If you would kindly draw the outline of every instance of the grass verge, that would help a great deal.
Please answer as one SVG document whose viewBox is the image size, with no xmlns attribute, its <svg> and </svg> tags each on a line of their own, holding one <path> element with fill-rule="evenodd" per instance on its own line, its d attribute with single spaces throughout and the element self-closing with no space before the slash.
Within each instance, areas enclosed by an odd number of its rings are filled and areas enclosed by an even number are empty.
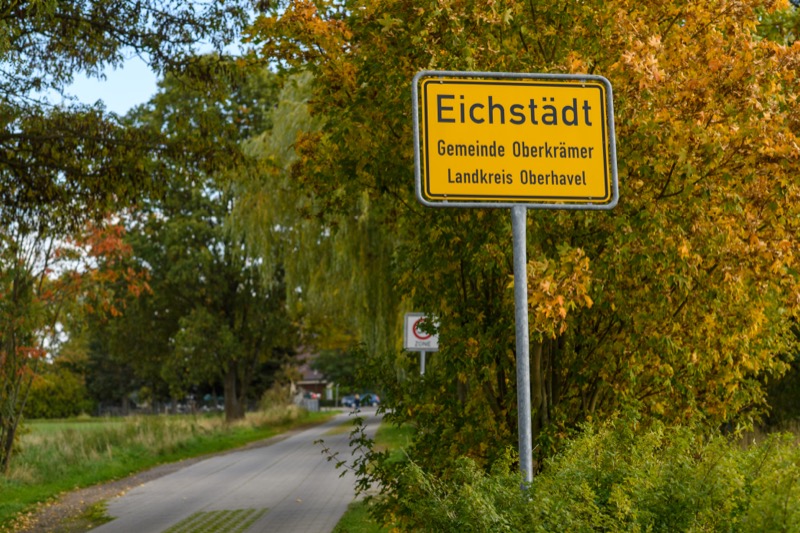
<svg viewBox="0 0 800 533">
<path fill-rule="evenodd" d="M 66 523 L 61 525 L 60 532 L 63 533 L 82 532 L 89 531 L 113 520 L 107 513 L 107 501 L 100 501 L 90 506 L 82 513 L 78 516 L 69 519 Z"/>
<path fill-rule="evenodd" d="M 18 516 L 30 511 L 40 503 L 54 500 L 61 493 L 125 477 L 157 465 L 231 449 L 276 435 L 296 427 L 325 420 L 334 413 L 311 413 L 291 407 L 249 414 L 245 420 L 227 425 L 220 415 L 148 416 L 103 420 L 71 420 L 55 422 L 30 422 L 20 441 L 19 449 L 13 458 L 8 475 L 0 478 L 0 531 L 8 531 Z"/>
<path fill-rule="evenodd" d="M 335 528 L 333 533 L 387 533 L 391 531 L 375 521 L 369 514 L 369 506 L 363 499 L 352 503 Z M 404 452 L 403 449 L 410 443 L 414 430 L 413 426 L 404 426 L 398 427 L 382 423 L 377 431 L 375 439 L 375 450 L 389 450 L 393 460 L 400 460 Z"/>
<path fill-rule="evenodd" d="M 363 501 L 356 501 L 351 504 L 345 514 L 334 529 L 332 533 L 388 533 L 389 530 L 376 523 L 374 519 L 369 514 L 368 504 Z"/>
</svg>

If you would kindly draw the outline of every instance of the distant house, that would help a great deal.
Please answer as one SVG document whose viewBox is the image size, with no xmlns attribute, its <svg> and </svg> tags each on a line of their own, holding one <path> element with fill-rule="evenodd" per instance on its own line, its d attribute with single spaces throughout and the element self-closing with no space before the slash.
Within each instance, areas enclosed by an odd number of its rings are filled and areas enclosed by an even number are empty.
<svg viewBox="0 0 800 533">
<path fill-rule="evenodd" d="M 321 373 L 311 367 L 316 354 L 312 354 L 307 352 L 299 353 L 297 358 L 300 365 L 298 369 L 300 377 L 295 383 L 298 393 L 304 396 L 306 392 L 317 395 L 317 399 L 325 397 L 328 382 Z"/>
</svg>

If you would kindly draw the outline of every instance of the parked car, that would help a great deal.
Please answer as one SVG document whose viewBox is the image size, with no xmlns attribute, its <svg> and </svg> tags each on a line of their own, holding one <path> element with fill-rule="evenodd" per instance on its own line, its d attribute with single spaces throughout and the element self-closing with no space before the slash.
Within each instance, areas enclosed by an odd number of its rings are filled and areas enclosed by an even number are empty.
<svg viewBox="0 0 800 533">
<path fill-rule="evenodd" d="M 361 397 L 361 406 L 376 406 L 380 404 L 380 399 L 378 395 L 373 393 L 364 393 Z"/>
<path fill-rule="evenodd" d="M 340 404 L 345 407 L 354 408 L 356 405 L 356 397 L 358 395 L 359 407 L 368 406 L 376 406 L 380 404 L 380 399 L 378 395 L 373 393 L 362 393 L 360 394 L 355 394 L 343 396 L 340 400 Z"/>
</svg>

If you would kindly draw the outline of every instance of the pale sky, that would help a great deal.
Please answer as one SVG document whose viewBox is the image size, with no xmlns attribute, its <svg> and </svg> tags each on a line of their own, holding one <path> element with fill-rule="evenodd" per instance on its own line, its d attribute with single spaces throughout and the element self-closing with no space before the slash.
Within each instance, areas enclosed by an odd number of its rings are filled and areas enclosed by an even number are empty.
<svg viewBox="0 0 800 533">
<path fill-rule="evenodd" d="M 134 106 L 148 101 L 155 93 L 157 89 L 157 77 L 139 57 L 133 57 L 125 62 L 124 68 L 113 69 L 109 68 L 106 72 L 107 77 L 105 81 L 88 78 L 82 75 L 76 76 L 75 82 L 67 89 L 68 93 L 78 98 L 81 103 L 92 104 L 99 100 L 103 101 L 107 110 L 123 115 Z"/>
</svg>

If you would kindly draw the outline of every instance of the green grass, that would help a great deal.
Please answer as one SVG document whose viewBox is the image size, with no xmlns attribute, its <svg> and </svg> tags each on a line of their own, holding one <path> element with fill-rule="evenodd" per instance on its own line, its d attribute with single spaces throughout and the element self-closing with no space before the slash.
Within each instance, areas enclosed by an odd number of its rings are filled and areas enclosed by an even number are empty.
<svg viewBox="0 0 800 533">
<path fill-rule="evenodd" d="M 82 432 L 105 431 L 111 426 L 116 425 L 124 425 L 126 419 L 122 418 L 95 418 L 85 416 L 72 419 L 42 420 L 34 420 L 26 421 L 24 435 L 37 435 L 37 436 L 58 434 L 68 429 L 78 429 Z"/>
<path fill-rule="evenodd" d="M 404 457 L 404 450 L 410 443 L 415 430 L 414 426 L 406 425 L 399 427 L 383 424 L 382 423 L 376 434 L 375 443 L 375 449 L 379 451 L 384 450 L 389 450 L 390 454 L 390 461 L 401 461 Z"/>
<path fill-rule="evenodd" d="M 356 501 L 349 506 L 348 510 L 334 529 L 333 533 L 387 533 L 389 530 L 379 525 L 369 516 L 367 504 L 363 501 Z"/>
<path fill-rule="evenodd" d="M 78 516 L 70 518 L 64 523 L 60 524 L 59 529 L 59 533 L 82 533 L 98 527 L 114 519 L 107 514 L 107 502 L 103 500 L 93 504 L 87 508 Z"/>
<path fill-rule="evenodd" d="M 369 508 L 367 503 L 363 501 L 357 501 L 352 503 L 335 528 L 333 533 L 386 533 L 390 530 L 381 526 L 369 515 Z M 375 450 L 390 450 L 391 460 L 401 460 L 404 453 L 404 448 L 408 446 L 415 430 L 409 425 L 398 427 L 386 424 L 381 424 L 376 432 L 375 445 Z"/>
<path fill-rule="evenodd" d="M 129 417 L 125 419 L 87 420 L 81 419 L 51 422 L 32 422 L 27 424 L 17 452 L 13 457 L 8 475 L 0 478 L 0 530 L 10 530 L 16 517 L 31 510 L 39 503 L 49 501 L 64 492 L 124 477 L 157 465 L 230 449 L 273 436 L 294 427 L 327 419 L 334 413 L 307 413 L 294 408 L 249 414 L 246 420 L 227 426 L 221 416 L 205 415 Z"/>
<path fill-rule="evenodd" d="M 385 424 L 381 424 L 376 432 L 375 443 L 376 449 L 387 449 L 399 451 L 409 445 L 416 429 L 410 425 L 404 425 L 400 427 Z"/>
</svg>

